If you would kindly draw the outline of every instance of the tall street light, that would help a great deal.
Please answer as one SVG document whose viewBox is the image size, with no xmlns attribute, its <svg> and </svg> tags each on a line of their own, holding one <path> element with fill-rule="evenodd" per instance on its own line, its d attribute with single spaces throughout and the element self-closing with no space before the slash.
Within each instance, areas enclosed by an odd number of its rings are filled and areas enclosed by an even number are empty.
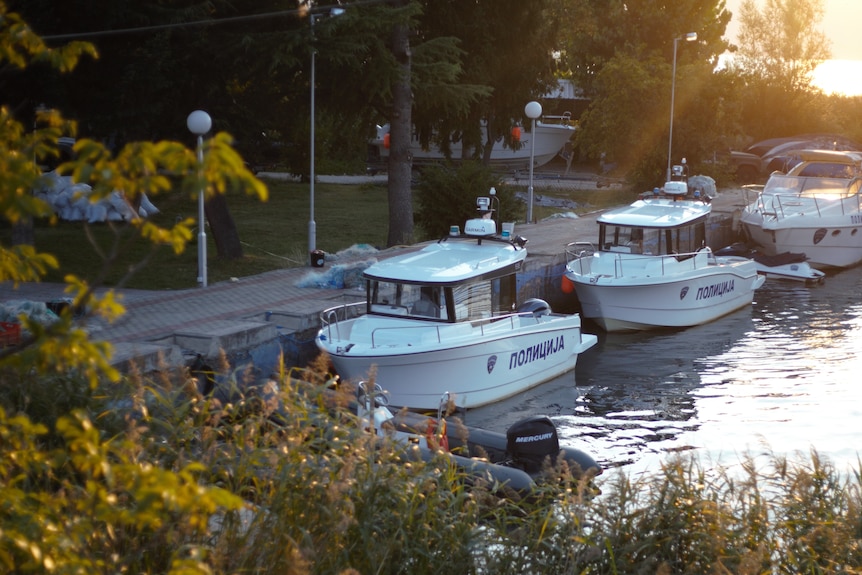
<svg viewBox="0 0 862 575">
<path fill-rule="evenodd" d="M 668 148 L 668 159 L 667 166 L 666 181 L 670 180 L 671 173 L 672 153 L 673 126 L 674 114 L 675 79 L 677 55 L 677 49 L 679 40 L 684 39 L 688 42 L 697 41 L 697 32 L 690 32 L 683 36 L 675 37 L 673 47 L 673 60 L 672 83 L 670 117 L 669 139 Z"/>
<path fill-rule="evenodd" d="M 309 262 L 313 266 L 323 262 L 315 262 L 316 240 L 316 224 L 314 215 L 315 199 L 315 82 L 315 61 L 316 49 L 314 45 L 314 26 L 316 19 L 325 15 L 310 13 L 310 23 L 312 44 L 310 72 L 310 217 L 308 225 Z M 338 16 L 344 13 L 344 9 L 336 7 L 331 9 L 326 15 L 333 16 Z"/>
<path fill-rule="evenodd" d="M 198 176 L 201 181 L 198 200 L 198 284 L 202 287 L 207 287 L 207 259 L 204 206 L 205 194 L 203 179 L 203 136 L 211 129 L 212 123 L 210 115 L 203 110 L 195 110 L 187 118 L 187 126 L 190 131 L 198 136 L 197 145 Z"/>
<path fill-rule="evenodd" d="M 529 177 L 527 216 L 527 223 L 533 223 L 533 209 L 534 195 L 533 178 L 536 132 L 536 119 L 540 117 L 542 113 L 542 107 L 540 102 L 532 101 L 525 105 L 525 113 L 527 117 L 531 119 L 531 136 L 530 140 L 531 150 L 530 154 Z"/>
</svg>

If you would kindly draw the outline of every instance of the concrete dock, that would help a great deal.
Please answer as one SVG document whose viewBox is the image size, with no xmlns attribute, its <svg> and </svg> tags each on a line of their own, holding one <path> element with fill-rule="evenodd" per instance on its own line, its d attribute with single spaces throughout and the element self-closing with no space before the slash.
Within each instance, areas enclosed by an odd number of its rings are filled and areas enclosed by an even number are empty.
<svg viewBox="0 0 862 575">
<path fill-rule="evenodd" d="M 112 342 L 114 349 L 112 363 L 123 370 L 133 361 L 145 372 L 166 364 L 172 367 L 188 365 L 197 358 L 212 360 L 223 350 L 234 365 L 250 363 L 263 372 L 270 370 L 281 353 L 288 365 L 302 365 L 315 353 L 313 338 L 319 325 L 319 312 L 336 305 L 364 299 L 364 290 L 357 285 L 338 287 L 297 287 L 314 283 L 316 278 L 324 279 L 334 266 L 349 267 L 367 265 L 370 257 L 364 256 L 347 261 L 328 261 L 323 268 L 290 268 L 186 290 L 156 291 L 125 289 L 114 290 L 126 308 L 126 314 L 111 325 L 95 319 L 83 320 L 93 340 Z M 563 294 L 559 284 L 566 264 L 564 246 L 572 241 L 596 241 L 596 212 L 576 218 L 555 218 L 532 224 L 517 223 L 515 233 L 528 239 L 528 260 L 518 279 L 519 298 L 540 297 L 547 300 L 555 311 L 572 311 L 576 306 L 573 294 Z M 739 213 L 744 205 L 742 190 L 720 190 L 715 199 L 707 234 L 709 244 L 717 249 L 734 241 Z M 64 298 L 64 284 L 25 283 L 15 286 L 10 282 L 0 283 L 0 302 L 14 300 L 49 302 Z M 394 248 L 374 253 L 371 260 L 390 257 L 411 248 Z"/>
</svg>

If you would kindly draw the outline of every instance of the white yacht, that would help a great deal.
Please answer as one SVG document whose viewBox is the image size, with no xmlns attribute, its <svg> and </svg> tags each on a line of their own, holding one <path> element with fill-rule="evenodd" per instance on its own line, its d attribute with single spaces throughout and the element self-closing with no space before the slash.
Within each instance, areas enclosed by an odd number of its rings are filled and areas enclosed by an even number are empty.
<svg viewBox="0 0 862 575">
<path fill-rule="evenodd" d="M 492 207 L 495 195 L 477 198 L 479 217 L 467 221 L 462 235 L 458 226 L 451 227 L 450 235 L 413 252 L 379 261 L 363 271 L 367 294 L 365 302 L 334 307 L 323 312 L 316 342 L 320 350 L 328 353 L 338 375 L 352 381 L 372 379 L 388 391 L 392 405 L 417 409 L 437 409 L 441 394 L 450 393 L 458 407 L 473 408 L 503 399 L 574 369 L 578 355 L 596 344 L 596 335 L 582 333 L 579 314 L 554 314 L 546 302 L 531 298 L 518 307 L 516 277 L 526 257 L 525 240 L 507 229 L 498 235 Z"/>
<path fill-rule="evenodd" d="M 710 198 L 697 190 L 690 196 L 683 166 L 675 166 L 672 178 L 661 191 L 645 194 L 629 206 L 609 211 L 598 217 L 599 233 L 597 248 L 592 243 L 574 242 L 566 246 L 567 264 L 562 287 L 564 292 L 576 292 L 583 317 L 591 319 L 608 332 L 687 327 L 706 323 L 753 303 L 753 292 L 764 283 L 765 277 L 759 274 L 754 260 L 737 256 L 716 256 L 706 244 L 706 223 L 710 213 Z"/>
<path fill-rule="evenodd" d="M 762 253 L 772 256 L 788 252 L 804 253 L 809 264 L 816 269 L 844 268 L 854 266 L 862 262 L 862 200 L 859 195 L 862 184 L 862 153 L 824 150 L 799 151 L 800 162 L 785 174 L 776 172 L 771 175 L 763 188 L 753 197 L 748 197 L 740 219 L 744 237 Z"/>
</svg>

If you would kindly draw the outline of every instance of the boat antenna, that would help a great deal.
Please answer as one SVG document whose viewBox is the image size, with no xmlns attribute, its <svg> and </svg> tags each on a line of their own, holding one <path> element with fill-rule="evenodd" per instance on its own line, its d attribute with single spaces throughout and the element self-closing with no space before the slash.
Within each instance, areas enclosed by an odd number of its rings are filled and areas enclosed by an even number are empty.
<svg viewBox="0 0 862 575">
<path fill-rule="evenodd" d="M 492 202 L 496 202 L 496 207 L 497 214 L 498 220 L 500 217 L 500 205 L 499 198 L 496 194 L 496 189 L 492 186 L 489 190 L 489 195 Z"/>
</svg>

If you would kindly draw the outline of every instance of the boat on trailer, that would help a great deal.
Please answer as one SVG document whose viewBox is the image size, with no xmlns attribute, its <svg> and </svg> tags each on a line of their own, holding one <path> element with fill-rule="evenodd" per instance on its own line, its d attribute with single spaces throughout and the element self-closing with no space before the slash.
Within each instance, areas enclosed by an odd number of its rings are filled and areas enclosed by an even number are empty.
<svg viewBox="0 0 862 575">
<path fill-rule="evenodd" d="M 536 122 L 535 134 L 518 126 L 513 127 L 513 143 L 496 142 L 492 149 L 488 164 L 493 168 L 503 170 L 519 170 L 529 168 L 531 157 L 535 168 L 548 163 L 561 153 L 576 131 L 576 124 L 571 117 L 571 113 L 567 112 L 558 116 L 544 116 Z M 435 144 L 423 145 L 414 130 L 410 146 L 413 164 L 418 166 L 450 161 L 460 161 L 463 157 L 463 142 L 458 138 L 452 138 L 448 143 L 448 151 L 445 151 Z M 388 161 L 389 153 L 389 124 L 377 126 L 376 135 L 369 143 L 369 165 L 372 171 L 385 169 Z M 483 151 L 468 149 L 470 157 L 481 157 Z"/>
<path fill-rule="evenodd" d="M 477 217 L 467 221 L 462 234 L 459 226 L 452 226 L 449 235 L 418 250 L 379 261 L 365 269 L 366 301 L 333 307 L 321 312 L 321 327 L 315 339 L 318 348 L 329 355 L 336 372 L 344 379 L 356 381 L 372 378 L 389 392 L 392 405 L 414 409 L 437 409 L 439 398 L 446 392 L 452 393 L 459 408 L 473 408 L 502 400 L 576 368 L 577 356 L 597 344 L 597 336 L 581 332 L 581 315 L 554 313 L 544 300 L 533 298 L 519 303 L 516 276 L 527 256 L 526 239 L 516 235 L 508 225 L 499 235 L 493 216 L 496 197 L 492 187 L 491 195 L 477 198 Z"/>
<path fill-rule="evenodd" d="M 563 292 L 575 292 L 584 318 L 591 319 L 608 332 L 644 330 L 660 328 L 681 328 L 707 323 L 752 303 L 754 291 L 763 285 L 765 278 L 759 274 L 754 260 L 739 256 L 717 256 L 706 244 L 706 223 L 711 210 L 710 197 L 695 190 L 690 195 L 685 165 L 673 166 L 672 178 L 662 189 L 643 194 L 631 205 L 606 212 L 598 216 L 599 234 L 597 247 L 590 242 L 571 242 L 566 247 L 567 264 L 562 286 Z"/>
</svg>

